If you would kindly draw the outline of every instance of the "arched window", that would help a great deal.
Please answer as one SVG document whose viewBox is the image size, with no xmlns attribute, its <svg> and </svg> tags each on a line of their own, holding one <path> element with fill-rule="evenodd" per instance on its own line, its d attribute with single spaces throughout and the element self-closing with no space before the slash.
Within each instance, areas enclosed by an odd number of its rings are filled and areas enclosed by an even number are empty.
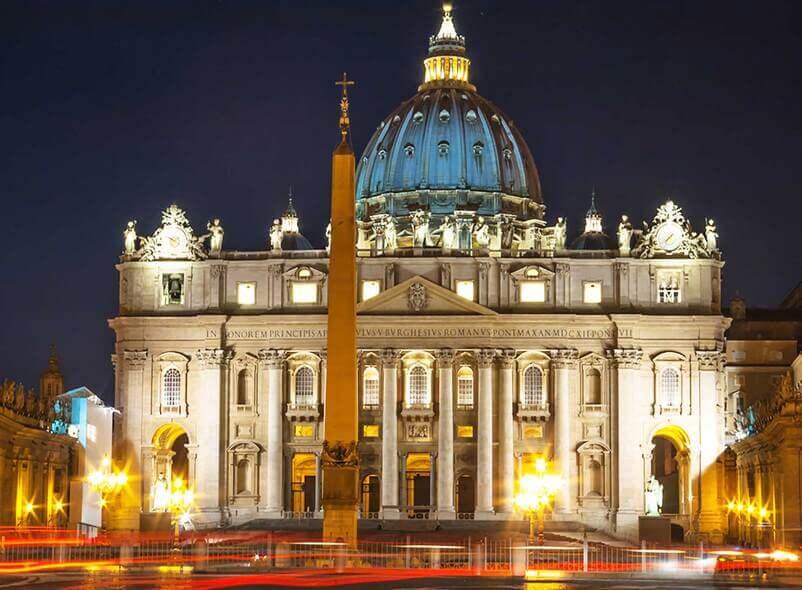
<svg viewBox="0 0 802 590">
<path fill-rule="evenodd" d="M 163 373 L 162 392 L 162 406 L 174 408 L 180 406 L 181 392 L 181 375 L 178 369 L 174 368 L 170 368 Z"/>
<path fill-rule="evenodd" d="M 586 404 L 597 405 L 602 404 L 601 381 L 601 374 L 596 368 L 588 370 L 586 380 L 587 389 L 585 401 Z"/>
<path fill-rule="evenodd" d="M 363 375 L 363 407 L 375 407 L 379 406 L 379 373 L 376 367 L 370 366 L 365 368 Z"/>
<path fill-rule="evenodd" d="M 467 366 L 461 366 L 457 373 L 457 405 L 461 407 L 473 408 L 474 402 L 474 389 L 473 372 L 471 368 Z"/>
<path fill-rule="evenodd" d="M 314 405 L 315 401 L 314 396 L 314 374 L 312 369 L 307 366 L 301 366 L 295 373 L 295 404 L 298 406 L 307 406 Z"/>
<path fill-rule="evenodd" d="M 243 494 L 249 492 L 250 465 L 248 459 L 242 459 L 237 462 L 235 476 L 236 484 L 235 489 L 237 494 Z"/>
<path fill-rule="evenodd" d="M 237 392 L 236 403 L 239 405 L 250 405 L 252 402 L 252 373 L 247 369 L 243 369 L 238 372 L 237 383 Z"/>
<path fill-rule="evenodd" d="M 420 365 L 416 365 L 409 370 L 407 398 L 409 406 L 428 406 L 431 402 L 428 373 L 425 367 Z"/>
<path fill-rule="evenodd" d="M 661 396 L 661 405 L 668 407 L 679 407 L 681 400 L 681 390 L 680 373 L 675 369 L 671 368 L 667 368 L 662 371 L 660 384 Z"/>
<path fill-rule="evenodd" d="M 537 407 L 542 407 L 544 404 L 543 387 L 543 377 L 542 370 L 537 365 L 530 365 L 525 370 L 523 376 L 523 381 L 522 402 L 524 406 Z"/>
</svg>

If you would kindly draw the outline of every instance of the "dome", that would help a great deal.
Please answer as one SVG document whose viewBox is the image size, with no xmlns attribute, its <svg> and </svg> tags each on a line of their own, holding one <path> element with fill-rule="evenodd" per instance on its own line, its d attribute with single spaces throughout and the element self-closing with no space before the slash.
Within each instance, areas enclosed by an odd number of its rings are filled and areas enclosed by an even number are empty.
<svg viewBox="0 0 802 590">
<path fill-rule="evenodd" d="M 572 242 L 570 250 L 614 250 L 618 248 L 617 242 L 603 231 L 602 217 L 596 207 L 596 194 L 594 189 L 591 196 L 591 205 L 586 214 L 585 222 L 585 231 Z"/>
<path fill-rule="evenodd" d="M 359 216 L 364 219 L 380 213 L 401 218 L 418 209 L 426 209 L 433 215 L 451 215 L 456 210 L 472 210 L 481 215 L 508 214 L 520 220 L 543 219 L 543 203 L 538 172 L 526 142 L 511 120 L 495 105 L 478 94 L 468 79 L 470 61 L 465 55 L 464 38 L 456 32 L 449 5 L 445 5 L 442 25 L 438 34 L 430 38 L 428 57 L 424 61 L 424 81 L 416 94 L 404 102 L 381 122 L 366 147 L 357 169 L 356 194 Z"/>
<path fill-rule="evenodd" d="M 307 238 L 300 233 L 299 228 L 299 218 L 293 204 L 292 187 L 290 187 L 287 206 L 280 219 L 275 219 L 272 227 L 270 231 L 270 239 L 271 249 L 275 251 L 289 251 L 312 250 L 314 249 L 312 245 Z"/>
<path fill-rule="evenodd" d="M 301 234 L 296 232 L 297 233 L 288 233 L 283 235 L 281 243 L 281 249 L 284 251 L 291 251 L 312 250 L 314 249 L 310 241 L 306 237 Z"/>
</svg>

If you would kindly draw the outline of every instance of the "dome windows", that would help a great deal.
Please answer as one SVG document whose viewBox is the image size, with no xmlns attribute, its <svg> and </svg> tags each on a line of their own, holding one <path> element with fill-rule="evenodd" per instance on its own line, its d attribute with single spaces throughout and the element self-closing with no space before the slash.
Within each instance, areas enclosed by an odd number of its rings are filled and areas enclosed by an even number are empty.
<svg viewBox="0 0 802 590">
<path fill-rule="evenodd" d="M 392 119 L 392 123 L 395 124 L 399 123 L 400 121 L 401 120 L 399 115 L 397 115 Z"/>
<path fill-rule="evenodd" d="M 419 124 L 423 122 L 424 118 L 424 116 L 422 112 L 418 111 L 413 114 L 412 120 L 413 124 Z"/>
<path fill-rule="evenodd" d="M 472 124 L 476 122 L 478 117 L 476 112 L 472 109 L 467 111 L 465 115 L 465 119 L 467 123 Z"/>
<path fill-rule="evenodd" d="M 473 145 L 473 150 L 474 156 L 479 157 L 481 157 L 484 150 L 484 146 L 482 142 L 478 141 Z"/>
<path fill-rule="evenodd" d="M 445 141 L 440 141 L 437 146 L 438 150 L 438 154 L 443 157 L 447 156 L 449 152 L 450 148 L 450 146 L 449 142 Z"/>
<path fill-rule="evenodd" d="M 384 148 L 380 148 L 377 153 L 378 160 L 382 160 L 386 159 L 387 153 L 387 152 Z"/>
<path fill-rule="evenodd" d="M 510 162 L 512 158 L 512 151 L 509 147 L 505 147 L 502 152 L 504 157 L 505 161 Z"/>
<path fill-rule="evenodd" d="M 414 145 L 410 144 L 406 144 L 404 148 L 404 153 L 405 153 L 407 157 L 413 157 L 415 152 L 415 148 Z"/>
<path fill-rule="evenodd" d="M 451 117 L 451 116 L 448 110 L 444 109 L 442 109 L 439 114 L 439 119 L 441 123 L 448 123 Z"/>
</svg>

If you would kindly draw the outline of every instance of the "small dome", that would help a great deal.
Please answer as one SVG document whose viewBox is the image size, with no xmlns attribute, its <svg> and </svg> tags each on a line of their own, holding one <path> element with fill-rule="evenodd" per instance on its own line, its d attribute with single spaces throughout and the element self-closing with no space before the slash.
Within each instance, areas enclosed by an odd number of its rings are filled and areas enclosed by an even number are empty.
<svg viewBox="0 0 802 590">
<path fill-rule="evenodd" d="M 291 233 L 285 233 L 282 238 L 281 244 L 282 250 L 289 250 L 293 251 L 310 250 L 314 249 L 309 240 L 299 232 L 293 232 Z"/>
<path fill-rule="evenodd" d="M 602 232 L 585 232 L 575 239 L 571 245 L 571 250 L 615 250 L 618 246 L 614 239 Z"/>
</svg>

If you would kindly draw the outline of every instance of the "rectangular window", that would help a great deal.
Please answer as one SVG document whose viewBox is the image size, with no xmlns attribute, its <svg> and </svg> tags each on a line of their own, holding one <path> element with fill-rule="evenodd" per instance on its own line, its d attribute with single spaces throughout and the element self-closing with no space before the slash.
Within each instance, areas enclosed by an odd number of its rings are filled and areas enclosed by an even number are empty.
<svg viewBox="0 0 802 590">
<path fill-rule="evenodd" d="M 519 298 L 522 303 L 541 303 L 546 301 L 545 282 L 537 280 L 539 281 L 522 281 L 519 286 Z"/>
<path fill-rule="evenodd" d="M 256 297 L 255 293 L 256 287 L 256 283 L 252 282 L 239 282 L 237 285 L 237 302 L 241 305 L 254 305 L 256 302 Z"/>
<path fill-rule="evenodd" d="M 379 438 L 379 424 L 367 424 L 363 426 L 363 438 Z"/>
<path fill-rule="evenodd" d="M 180 305 L 184 303 L 184 273 L 172 273 L 162 275 L 163 294 L 162 301 L 162 305 Z"/>
<path fill-rule="evenodd" d="M 599 281 L 583 282 L 583 299 L 584 303 L 589 303 L 593 304 L 602 302 L 602 283 Z"/>
<path fill-rule="evenodd" d="M 473 438 L 473 425 L 457 425 L 457 434 L 458 438 Z"/>
<path fill-rule="evenodd" d="M 380 281 L 376 280 L 362 280 L 362 286 L 361 293 L 362 301 L 366 301 L 379 294 L 381 289 L 381 285 Z"/>
<path fill-rule="evenodd" d="M 92 442 L 96 442 L 96 435 L 97 433 L 96 426 L 92 424 L 87 424 L 87 428 L 86 432 L 87 436 L 87 439 Z"/>
<path fill-rule="evenodd" d="M 459 296 L 471 301 L 475 300 L 474 299 L 474 281 L 470 280 L 457 280 L 456 283 L 456 292 Z"/>
<path fill-rule="evenodd" d="M 296 424 L 294 428 L 294 436 L 297 438 L 312 438 L 314 435 L 314 425 L 302 424 Z"/>
<path fill-rule="evenodd" d="M 680 273 L 671 272 L 667 273 L 660 273 L 658 276 L 658 288 L 657 299 L 659 303 L 676 304 L 681 303 L 681 277 Z"/>
<path fill-rule="evenodd" d="M 299 304 L 317 303 L 318 299 L 318 284 L 315 282 L 291 282 L 291 295 L 292 303 Z"/>
</svg>

